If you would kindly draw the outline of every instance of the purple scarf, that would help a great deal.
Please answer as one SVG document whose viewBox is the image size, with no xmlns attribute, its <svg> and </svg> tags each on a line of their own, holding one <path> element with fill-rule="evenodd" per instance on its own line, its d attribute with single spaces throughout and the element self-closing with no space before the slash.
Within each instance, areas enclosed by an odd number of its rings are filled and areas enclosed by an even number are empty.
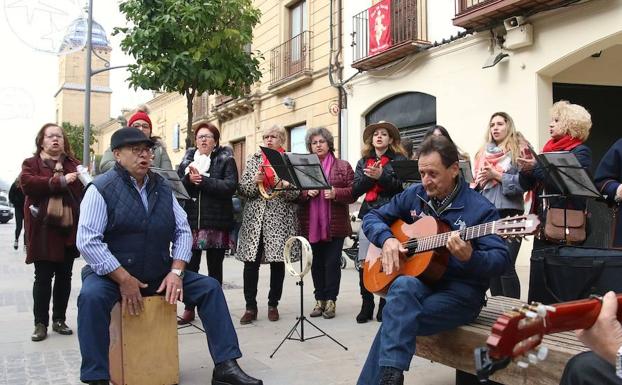
<svg viewBox="0 0 622 385">
<path fill-rule="evenodd" d="M 314 243 L 330 240 L 330 201 L 324 198 L 323 189 L 318 195 L 310 200 L 309 213 L 309 242 Z M 330 173 L 335 161 L 335 157 L 330 151 L 321 162 L 322 168 L 326 176 L 330 179 Z"/>
</svg>

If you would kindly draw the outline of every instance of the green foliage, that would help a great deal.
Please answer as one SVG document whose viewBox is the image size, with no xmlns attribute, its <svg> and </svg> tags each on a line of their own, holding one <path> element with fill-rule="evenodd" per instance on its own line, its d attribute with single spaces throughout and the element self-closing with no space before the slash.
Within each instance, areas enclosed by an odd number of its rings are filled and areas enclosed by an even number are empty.
<svg viewBox="0 0 622 385">
<path fill-rule="evenodd" d="M 84 125 L 73 125 L 68 122 L 62 122 L 62 128 L 69 140 L 69 143 L 74 156 L 81 161 L 83 160 L 83 151 L 84 129 Z M 97 142 L 95 136 L 95 132 L 91 128 L 89 141 L 90 145 L 92 145 Z"/>
<path fill-rule="evenodd" d="M 251 44 L 253 27 L 259 22 L 260 12 L 252 6 L 252 0 L 127 0 L 120 3 L 120 11 L 127 17 L 127 27 L 115 27 L 113 34 L 124 33 L 121 43 L 122 50 L 135 58 L 137 63 L 129 66 L 130 75 L 129 80 L 131 87 L 168 92 L 177 92 L 188 97 L 188 127 L 191 128 L 192 116 L 192 98 L 206 92 L 210 94 L 217 93 L 237 97 L 243 94 L 245 89 L 260 78 L 259 57 L 245 49 Z"/>
</svg>

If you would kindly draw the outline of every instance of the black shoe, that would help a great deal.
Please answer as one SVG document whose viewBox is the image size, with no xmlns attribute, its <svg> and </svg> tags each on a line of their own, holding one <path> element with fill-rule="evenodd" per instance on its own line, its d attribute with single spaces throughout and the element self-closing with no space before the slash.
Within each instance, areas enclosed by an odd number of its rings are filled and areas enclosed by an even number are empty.
<svg viewBox="0 0 622 385">
<path fill-rule="evenodd" d="M 376 316 L 376 318 L 378 322 L 382 322 L 383 313 L 383 309 L 386 303 L 386 300 L 383 298 L 381 298 L 379 302 L 379 305 L 378 310 Z"/>
<path fill-rule="evenodd" d="M 228 360 L 216 365 L 213 371 L 212 381 L 212 385 L 263 385 L 262 380 L 256 379 L 246 374 L 239 366 L 236 360 L 232 359 L 233 360 Z"/>
<path fill-rule="evenodd" d="M 13 247 L 16 251 L 18 248 L 18 244 L 19 246 L 18 240 L 15 240 L 13 246 Z"/>
<path fill-rule="evenodd" d="M 381 369 L 382 371 L 380 381 L 380 385 L 403 385 L 404 379 L 403 373 L 401 370 L 391 367 L 382 367 Z"/>
<path fill-rule="evenodd" d="M 373 319 L 373 313 L 375 305 L 372 299 L 371 301 L 368 300 L 363 300 L 362 306 L 360 311 L 356 318 L 357 323 L 365 323 L 368 321 Z"/>
<path fill-rule="evenodd" d="M 35 323 L 35 328 L 33 333 L 31 336 L 31 340 L 37 342 L 35 341 L 40 341 L 44 340 L 47 336 L 47 326 L 41 323 L 37 323 L 36 325 Z"/>
<path fill-rule="evenodd" d="M 52 326 L 52 330 L 62 335 L 72 335 L 73 333 L 71 329 L 67 326 L 65 322 L 61 320 L 58 320 L 53 322 Z"/>
</svg>

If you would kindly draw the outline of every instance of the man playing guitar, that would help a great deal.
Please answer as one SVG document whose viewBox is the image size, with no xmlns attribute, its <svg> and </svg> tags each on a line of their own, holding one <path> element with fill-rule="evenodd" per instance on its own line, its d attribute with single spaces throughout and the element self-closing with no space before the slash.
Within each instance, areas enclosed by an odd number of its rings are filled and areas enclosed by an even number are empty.
<svg viewBox="0 0 622 385">
<path fill-rule="evenodd" d="M 409 224 L 425 216 L 430 216 L 448 225 L 452 231 L 444 247 L 449 253 L 448 265 L 441 278 L 433 282 L 422 277 L 402 275 L 394 280 L 387 292 L 382 324 L 374 340 L 357 383 L 359 385 L 384 385 L 403 384 L 403 371 L 408 369 L 415 350 L 417 336 L 435 334 L 473 321 L 481 310 L 490 278 L 502 274 L 510 262 L 506 244 L 499 235 L 488 235 L 468 241 L 462 239 L 466 228 L 499 219 L 496 209 L 488 200 L 469 188 L 459 175 L 458 152 L 454 143 L 443 137 L 431 137 L 424 141 L 419 149 L 418 165 L 423 183 L 413 185 L 383 206 L 368 213 L 363 219 L 363 230 L 371 242 L 382 249 L 381 263 L 384 273 L 390 274 L 399 269 L 408 250 L 392 233 L 389 226 L 399 218 Z"/>
</svg>

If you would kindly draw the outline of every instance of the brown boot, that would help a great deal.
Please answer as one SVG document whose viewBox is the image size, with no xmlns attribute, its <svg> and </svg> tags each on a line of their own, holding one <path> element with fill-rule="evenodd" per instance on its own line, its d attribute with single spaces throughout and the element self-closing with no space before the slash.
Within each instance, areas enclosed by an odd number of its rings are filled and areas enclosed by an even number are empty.
<svg viewBox="0 0 622 385">
<path fill-rule="evenodd" d="M 326 307 L 323 314 L 323 318 L 328 319 L 334 318 L 335 316 L 336 309 L 336 305 L 335 301 L 329 299 L 326 303 Z"/>
<path fill-rule="evenodd" d="M 249 324 L 253 321 L 257 319 L 257 309 L 246 309 L 245 313 L 243 315 L 240 320 L 240 324 Z"/>
<path fill-rule="evenodd" d="M 181 318 L 177 322 L 178 325 L 185 325 L 191 323 L 194 319 L 195 321 L 195 313 L 194 309 L 185 309 Z"/>
<path fill-rule="evenodd" d="M 37 323 L 35 326 L 34 332 L 31 336 L 31 340 L 34 341 L 40 341 L 44 340 L 47 336 L 47 326 L 41 323 Z"/>
<path fill-rule="evenodd" d="M 268 309 L 268 319 L 271 321 L 278 321 L 279 319 L 279 315 L 278 308 L 275 306 L 269 306 Z"/>
<path fill-rule="evenodd" d="M 326 306 L 326 301 L 321 300 L 317 300 L 315 306 L 313 310 L 310 314 L 310 317 L 318 317 L 322 315 Z"/>
</svg>

